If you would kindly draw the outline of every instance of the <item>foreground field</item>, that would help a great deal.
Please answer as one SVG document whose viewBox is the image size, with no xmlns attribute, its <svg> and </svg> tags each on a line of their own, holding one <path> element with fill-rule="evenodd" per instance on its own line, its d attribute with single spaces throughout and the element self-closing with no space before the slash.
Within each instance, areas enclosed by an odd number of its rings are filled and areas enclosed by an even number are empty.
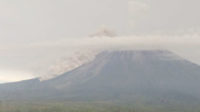
<svg viewBox="0 0 200 112">
<path fill-rule="evenodd" d="M 200 112 L 200 108 L 196 107 L 195 105 L 195 107 L 184 105 L 186 106 L 174 105 L 162 105 L 156 104 L 158 105 L 152 104 L 144 104 L 138 103 L 132 104 L 120 103 L 100 102 L 53 102 L 49 103 L 45 102 L 36 102 L 38 103 L 32 102 L 1 102 L 0 108 L 0 112 Z"/>
</svg>

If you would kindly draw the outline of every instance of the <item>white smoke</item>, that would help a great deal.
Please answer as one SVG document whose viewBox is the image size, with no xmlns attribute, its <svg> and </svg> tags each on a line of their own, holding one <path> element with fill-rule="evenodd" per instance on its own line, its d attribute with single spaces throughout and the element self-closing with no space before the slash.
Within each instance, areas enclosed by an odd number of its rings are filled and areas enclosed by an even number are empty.
<svg viewBox="0 0 200 112">
<path fill-rule="evenodd" d="M 184 47 L 185 45 L 189 46 L 194 45 L 200 45 L 200 35 L 198 34 L 186 34 L 182 35 L 172 35 L 174 36 L 166 35 L 153 35 L 147 36 L 149 35 L 137 36 L 128 36 L 124 37 L 108 38 L 107 37 L 101 38 L 88 38 L 90 37 L 82 38 L 70 38 L 57 41 L 51 41 L 53 42 L 48 41 L 34 44 L 32 44 L 32 46 L 40 48 L 42 47 L 43 48 L 67 48 L 73 50 L 77 50 L 78 48 L 81 52 L 81 50 L 86 50 L 91 49 L 89 50 L 104 49 L 122 49 L 126 48 L 137 49 L 158 49 L 163 48 L 180 47 Z"/>
<path fill-rule="evenodd" d="M 41 77 L 41 80 L 47 80 L 53 78 L 66 72 L 74 69 L 80 66 L 93 60 L 94 59 L 97 52 L 93 51 L 85 51 L 83 52 L 76 52 L 70 57 L 63 57 L 61 58 L 56 60 L 56 62 L 51 65 L 48 69 L 46 74 Z"/>
</svg>

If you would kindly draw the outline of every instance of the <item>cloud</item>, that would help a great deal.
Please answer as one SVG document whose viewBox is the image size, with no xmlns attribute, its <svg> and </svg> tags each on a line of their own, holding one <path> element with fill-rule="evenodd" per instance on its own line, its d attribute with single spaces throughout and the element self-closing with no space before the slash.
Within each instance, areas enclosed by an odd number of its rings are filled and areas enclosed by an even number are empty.
<svg viewBox="0 0 200 112">
<path fill-rule="evenodd" d="M 0 70 L 0 83 L 5 82 L 11 82 L 23 80 L 30 79 L 34 77 L 32 73 L 24 72 L 17 70 Z"/>
<path fill-rule="evenodd" d="M 103 38 L 91 38 L 87 37 L 83 38 L 71 38 L 55 41 L 48 41 L 37 43 L 32 43 L 30 46 L 33 48 L 65 48 L 73 50 L 80 49 L 80 50 L 85 49 L 108 49 L 129 48 L 134 49 L 141 48 L 139 49 L 157 48 L 157 49 L 161 47 L 166 49 L 171 47 L 174 46 L 180 47 L 184 47 L 184 45 L 190 45 L 194 46 L 196 45 L 200 45 L 200 35 L 195 33 L 196 34 L 192 34 L 172 35 L 164 35 L 160 34 L 154 35 L 143 35 L 137 36 L 137 35 L 112 38 L 105 37 Z"/>
<path fill-rule="evenodd" d="M 139 19 L 143 17 L 149 9 L 151 7 L 149 5 L 145 3 L 138 0 L 136 1 L 137 0 L 132 0 L 128 2 L 129 8 L 130 23 L 131 26 L 134 26 L 135 22 Z"/>
<path fill-rule="evenodd" d="M 132 0 L 128 2 L 129 7 L 129 11 L 132 12 L 138 13 L 139 12 L 147 10 L 149 7 L 149 5 L 143 2 L 136 0 L 138 1 L 134 0 Z"/>
<path fill-rule="evenodd" d="M 57 57 L 52 58 L 56 61 L 53 61 L 50 65 L 46 65 L 46 68 L 43 69 L 39 76 L 41 76 L 45 79 L 46 77 L 47 79 L 61 74 L 65 72 L 69 71 L 79 66 L 84 63 L 86 63 L 94 59 L 95 55 L 99 52 L 106 50 L 135 50 L 146 49 L 144 50 L 160 49 L 169 50 L 174 52 L 184 57 L 193 61 L 193 62 L 200 63 L 200 60 L 197 60 L 197 57 L 200 56 L 200 52 L 199 50 L 199 54 L 194 54 L 196 52 L 197 53 L 198 49 L 196 49 L 200 47 L 200 35 L 197 33 L 187 33 L 189 34 L 173 35 L 165 35 L 161 34 L 153 35 L 140 35 L 126 36 L 110 38 L 108 37 L 102 37 L 100 38 L 96 37 L 92 38 L 88 37 L 82 38 L 70 38 L 54 41 L 46 41 L 38 43 L 32 43 L 32 44 L 28 46 L 32 49 L 52 49 L 52 52 L 51 52 L 44 56 L 48 57 L 52 54 L 55 54 L 54 50 L 55 51 L 60 51 L 56 53 Z M 195 50 L 195 52 L 192 52 L 190 51 Z M 67 55 L 64 53 L 68 52 L 68 54 Z"/>
<path fill-rule="evenodd" d="M 2 49 L 3 53 L 2 52 L 0 60 L 2 61 L 0 65 L 2 69 L 7 65 L 11 70 L 15 69 L 19 71 L 14 71 L 10 73 L 1 73 L 4 78 L 3 80 L 7 81 L 18 80 L 26 78 L 31 78 L 33 73 L 35 77 L 42 77 L 42 79 L 46 79 L 54 77 L 63 73 L 71 70 L 79 66 L 84 63 L 86 63 L 94 59 L 95 55 L 100 52 L 106 50 L 125 50 L 156 49 L 166 49 L 174 52 L 181 56 L 194 62 L 200 64 L 200 58 L 199 60 L 200 52 L 199 48 L 200 46 L 200 34 L 197 32 L 190 32 L 190 33 L 171 35 L 164 34 L 146 35 L 119 36 L 111 38 L 105 36 L 100 38 L 96 37 L 92 38 L 88 37 L 76 38 L 69 38 L 51 41 L 52 40 L 47 40 L 29 44 L 15 45 L 1 45 L 5 49 Z M 23 71 L 29 71 L 28 73 Z"/>
</svg>

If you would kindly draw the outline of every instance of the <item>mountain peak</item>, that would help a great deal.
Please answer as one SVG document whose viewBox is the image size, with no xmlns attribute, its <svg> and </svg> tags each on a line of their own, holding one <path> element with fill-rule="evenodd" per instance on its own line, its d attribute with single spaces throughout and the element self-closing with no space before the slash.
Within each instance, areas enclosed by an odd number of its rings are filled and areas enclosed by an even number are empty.
<svg viewBox="0 0 200 112">
<path fill-rule="evenodd" d="M 96 56 L 98 58 L 103 57 L 112 58 L 116 57 L 114 58 L 123 59 L 135 60 L 139 59 L 137 60 L 143 59 L 147 60 L 152 59 L 161 59 L 165 60 L 163 59 L 176 60 L 183 60 L 182 58 L 174 54 L 174 53 L 167 50 L 119 50 L 117 51 L 105 51 L 101 53 Z"/>
<path fill-rule="evenodd" d="M 153 97 L 158 100 L 161 98 L 167 98 L 167 100 L 173 100 L 177 98 L 177 94 L 191 98 L 190 96 L 200 98 L 199 84 L 200 80 L 200 67 L 190 62 L 185 60 L 171 52 L 166 50 L 123 50 L 119 51 L 105 51 L 97 55 L 95 59 L 88 63 L 84 64 L 77 68 L 63 74 L 52 79 L 43 81 L 41 82 L 36 80 L 20 82 L 12 84 L 0 85 L 0 92 L 1 90 L 0 97 L 2 99 L 36 99 L 34 98 L 43 99 L 57 99 L 76 100 L 80 101 L 85 100 L 94 100 L 98 101 L 109 100 L 137 100 L 134 98 L 142 98 L 146 97 L 148 99 Z M 17 92 L 21 97 L 12 94 Z M 184 99 L 177 99 L 181 101 Z"/>
</svg>

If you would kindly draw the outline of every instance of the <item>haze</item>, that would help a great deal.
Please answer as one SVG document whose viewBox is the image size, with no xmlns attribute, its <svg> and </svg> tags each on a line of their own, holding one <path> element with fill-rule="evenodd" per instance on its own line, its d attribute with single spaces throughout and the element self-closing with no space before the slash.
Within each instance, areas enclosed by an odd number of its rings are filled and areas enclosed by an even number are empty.
<svg viewBox="0 0 200 112">
<path fill-rule="evenodd" d="M 1 0 L 0 3 L 0 70 L 0 82 L 6 82 L 17 81 L 45 75 L 47 75 L 50 66 L 64 57 L 68 59 L 72 56 L 79 54 L 86 53 L 93 51 L 98 51 L 95 49 L 113 49 L 123 48 L 144 49 L 148 48 L 157 49 L 168 49 L 173 51 L 185 58 L 189 59 L 193 62 L 200 64 L 200 49 L 200 37 L 199 39 L 200 31 L 200 14 L 198 14 L 200 1 L 198 0 L 55 0 Z M 87 37 L 103 27 L 113 30 L 118 36 L 115 38 L 110 38 L 106 37 L 97 39 Z"/>
</svg>

